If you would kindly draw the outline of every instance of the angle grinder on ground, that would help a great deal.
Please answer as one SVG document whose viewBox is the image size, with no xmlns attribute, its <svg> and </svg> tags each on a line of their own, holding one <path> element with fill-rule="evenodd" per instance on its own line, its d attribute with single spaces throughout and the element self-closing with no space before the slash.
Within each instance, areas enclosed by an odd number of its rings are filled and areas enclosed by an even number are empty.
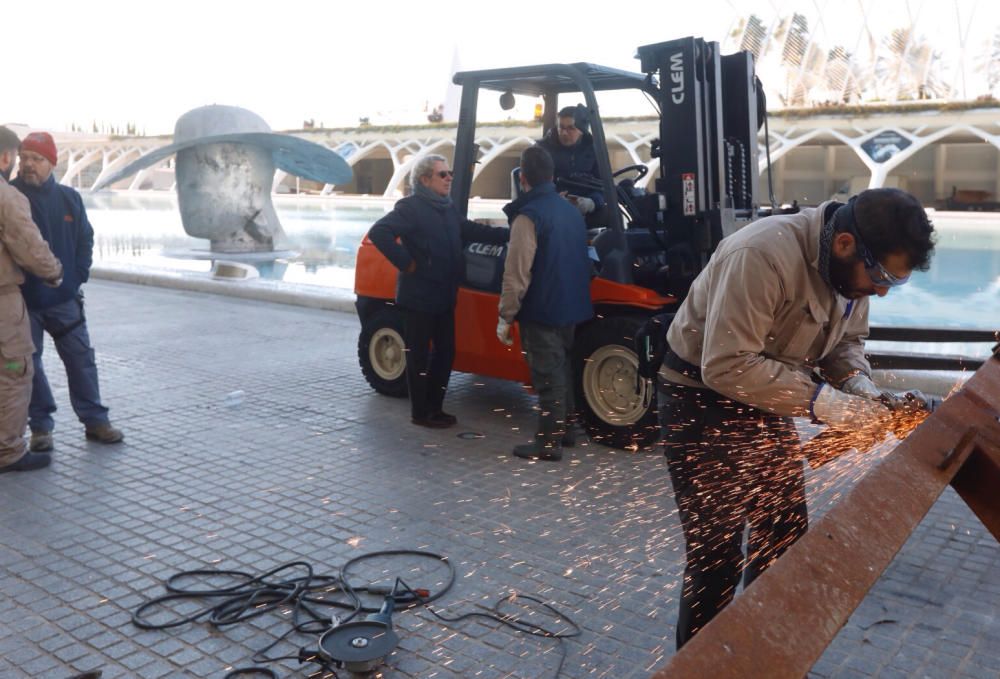
<svg viewBox="0 0 1000 679">
<path fill-rule="evenodd" d="M 392 628 L 391 615 L 395 607 L 395 597 L 388 595 L 379 611 L 368 616 L 363 620 L 344 623 L 330 629 L 321 636 L 319 642 L 319 655 L 324 660 L 359 677 L 367 677 L 395 648 L 400 640 Z"/>
</svg>

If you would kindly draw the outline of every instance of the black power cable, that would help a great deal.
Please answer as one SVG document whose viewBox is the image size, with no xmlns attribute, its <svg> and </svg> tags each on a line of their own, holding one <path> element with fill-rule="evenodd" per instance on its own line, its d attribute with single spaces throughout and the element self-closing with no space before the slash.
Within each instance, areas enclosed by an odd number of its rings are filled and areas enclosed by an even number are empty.
<svg viewBox="0 0 1000 679">
<path fill-rule="evenodd" d="M 266 647 L 254 653 L 252 660 L 256 663 L 295 660 L 316 664 L 337 677 L 334 667 L 316 651 L 303 646 L 296 655 L 268 656 L 270 650 L 293 634 L 319 635 L 364 613 L 378 612 L 379 608 L 365 606 L 360 595 L 390 596 L 394 604 L 393 610 L 406 610 L 421 606 L 441 621 L 455 623 L 475 617 L 493 620 L 520 633 L 558 640 L 561 654 L 554 678 L 560 677 L 567 653 L 563 640 L 581 635 L 580 626 L 553 606 L 529 595 L 513 594 L 503 597 L 484 612 L 471 612 L 449 617 L 434 610 L 430 605 L 451 590 L 457 577 L 454 566 L 445 556 L 422 550 L 386 550 L 362 554 L 349 560 L 341 567 L 339 575 L 316 575 L 309 563 L 302 561 L 289 562 L 258 575 L 234 570 L 197 569 L 177 572 L 163 583 L 168 593 L 145 602 L 136 608 L 132 615 L 132 623 L 141 629 L 154 630 L 171 628 L 205 619 L 216 628 L 243 622 L 280 608 L 292 607 L 291 628 Z M 397 577 L 391 589 L 377 586 L 351 584 L 348 575 L 366 561 L 386 557 L 414 557 L 431 559 L 447 566 L 447 577 L 442 587 L 435 591 L 412 587 Z M 526 601 L 539 607 L 563 626 L 555 632 L 511 613 L 503 612 L 500 607 Z M 151 621 L 157 609 L 167 609 L 170 602 L 203 601 L 210 602 L 193 613 L 158 622 Z M 269 668 L 255 666 L 232 669 L 225 678 L 257 675 L 277 679 L 277 674 Z M 188 579 L 198 582 L 215 578 L 229 579 L 235 582 L 221 587 L 183 586 Z M 330 608 L 349 611 L 343 618 L 333 614 Z M 305 574 L 292 577 L 285 572 L 300 569 Z M 331 597 L 341 593 L 347 597 L 347 601 Z"/>
</svg>

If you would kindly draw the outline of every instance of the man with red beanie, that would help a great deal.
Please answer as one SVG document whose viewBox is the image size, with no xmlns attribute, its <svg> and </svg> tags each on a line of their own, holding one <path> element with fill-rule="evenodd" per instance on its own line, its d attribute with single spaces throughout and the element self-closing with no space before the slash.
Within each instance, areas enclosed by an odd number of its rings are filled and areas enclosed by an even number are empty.
<svg viewBox="0 0 1000 679">
<path fill-rule="evenodd" d="M 66 370 L 71 404 L 79 420 L 84 424 L 86 438 L 107 444 L 118 443 L 124 439 L 122 432 L 110 424 L 107 407 L 101 404 L 96 363 L 84 315 L 81 285 L 88 280 L 92 261 L 93 231 L 78 192 L 55 181 L 52 171 L 59 161 L 53 137 L 46 132 L 33 132 L 26 136 L 20 147 L 20 164 L 17 178 L 11 183 L 28 198 L 33 218 L 46 242 L 63 266 L 63 282 L 57 289 L 48 288 L 36 276 L 28 275 L 21 289 L 29 314 L 35 351 L 33 356 L 34 370 L 29 416 L 31 433 L 30 450 L 36 453 L 53 450 L 54 413 L 56 405 L 42 366 L 43 331 L 50 335 Z"/>
<path fill-rule="evenodd" d="M 50 465 L 49 454 L 26 452 L 23 436 L 27 423 L 33 371 L 31 356 L 34 350 L 24 302 L 19 287 L 24 280 L 24 268 L 45 280 L 49 286 L 59 286 L 62 270 L 59 261 L 53 256 L 32 220 L 28 203 L 23 196 L 7 184 L 15 163 L 20 142 L 16 134 L 6 127 L 0 127 L 0 473 L 40 469 Z"/>
</svg>

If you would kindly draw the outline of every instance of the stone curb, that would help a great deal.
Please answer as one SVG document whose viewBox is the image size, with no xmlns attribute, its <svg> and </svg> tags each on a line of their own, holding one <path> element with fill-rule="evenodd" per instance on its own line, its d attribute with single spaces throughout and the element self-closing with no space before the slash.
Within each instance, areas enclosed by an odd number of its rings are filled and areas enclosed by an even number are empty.
<svg viewBox="0 0 1000 679">
<path fill-rule="evenodd" d="M 156 270 L 138 267 L 95 265 L 91 270 L 91 276 L 96 279 L 198 292 L 341 312 L 356 313 L 354 292 L 343 289 L 256 279 L 235 281 L 214 279 L 209 273 Z"/>
</svg>

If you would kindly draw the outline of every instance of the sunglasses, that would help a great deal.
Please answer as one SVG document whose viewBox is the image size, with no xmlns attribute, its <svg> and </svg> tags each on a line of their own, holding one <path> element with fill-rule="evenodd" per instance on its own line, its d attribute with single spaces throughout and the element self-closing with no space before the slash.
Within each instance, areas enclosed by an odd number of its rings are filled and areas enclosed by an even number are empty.
<svg viewBox="0 0 1000 679">
<path fill-rule="evenodd" d="M 453 177 L 454 173 L 452 170 L 445 170 L 439 171 L 435 174 L 442 179 Z"/>
<path fill-rule="evenodd" d="M 853 217 L 853 205 L 851 205 L 852 216 L 851 223 L 846 225 L 848 230 L 855 239 L 857 255 L 864 265 L 866 273 L 873 284 L 878 287 L 897 287 L 906 283 L 911 279 L 909 275 L 901 277 L 895 275 L 888 271 L 882 264 L 878 262 L 865 245 L 856 227 Z"/>
</svg>

